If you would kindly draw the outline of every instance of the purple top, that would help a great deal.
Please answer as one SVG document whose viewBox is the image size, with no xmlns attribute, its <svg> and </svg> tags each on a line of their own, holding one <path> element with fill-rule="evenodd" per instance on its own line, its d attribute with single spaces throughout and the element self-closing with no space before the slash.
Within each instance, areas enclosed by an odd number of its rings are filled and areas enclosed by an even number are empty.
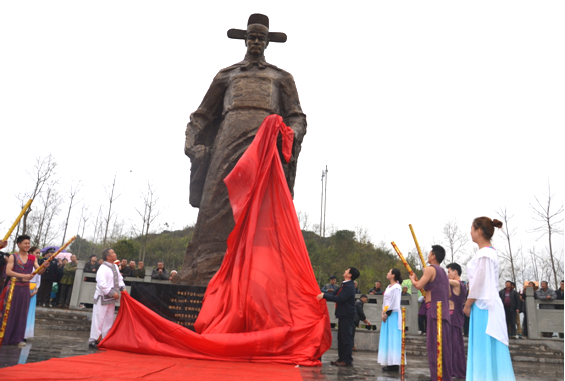
<svg viewBox="0 0 565 381">
<path fill-rule="evenodd" d="M 14 258 L 14 264 L 12 270 L 17 273 L 24 274 L 31 274 L 34 270 L 35 256 L 28 254 L 27 263 L 23 264 L 17 252 L 16 254 L 12 254 Z M 21 279 L 17 278 L 16 285 L 20 285 L 20 283 L 25 283 L 25 285 L 29 285 L 29 282 L 21 282 Z"/>
<path fill-rule="evenodd" d="M 424 291 L 431 291 L 431 305 L 428 314 L 431 314 L 431 318 L 437 319 L 437 302 L 442 301 L 442 319 L 446 320 L 450 323 L 449 304 L 449 283 L 447 275 L 441 267 L 436 265 L 430 265 L 435 268 L 436 272 L 435 280 L 427 283 L 424 287 Z"/>
<path fill-rule="evenodd" d="M 454 311 L 452 316 L 451 314 L 451 325 L 457 327 L 462 328 L 464 323 L 464 316 L 463 312 L 464 304 L 466 300 L 467 296 L 467 290 L 465 284 L 461 281 L 459 281 L 460 285 L 460 295 L 454 295 L 453 288 L 450 284 L 451 292 L 451 297 L 449 298 L 454 304 Z"/>
<path fill-rule="evenodd" d="M 420 307 L 418 314 L 419 315 L 427 316 L 425 315 L 427 315 L 427 311 L 426 304 L 427 303 L 423 302 Z"/>
</svg>

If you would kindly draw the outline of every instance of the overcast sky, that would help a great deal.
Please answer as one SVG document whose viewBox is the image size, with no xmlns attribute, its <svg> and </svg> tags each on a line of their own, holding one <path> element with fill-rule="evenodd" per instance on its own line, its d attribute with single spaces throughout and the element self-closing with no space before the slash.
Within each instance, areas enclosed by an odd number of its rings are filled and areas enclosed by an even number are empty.
<svg viewBox="0 0 565 381">
<path fill-rule="evenodd" d="M 1 230 L 6 230 L 20 210 L 16 196 L 33 186 L 25 171 L 31 171 L 36 156 L 54 155 L 62 193 L 79 180 L 83 183 L 80 197 L 94 215 L 106 201 L 105 190 L 116 175 L 119 197 L 115 204 L 118 215 L 129 224 L 148 181 L 156 186 L 162 215 L 159 222 L 179 229 L 196 221 L 197 211 L 188 202 L 190 162 L 183 152 L 185 127 L 191 112 L 196 110 L 217 71 L 244 58 L 244 41 L 227 39 L 228 28 L 245 28 L 250 13 L 267 13 L 272 31 L 288 34 L 287 44 L 271 43 L 266 51 L 267 60 L 294 75 L 303 109 L 309 121 L 299 161 L 295 191 L 295 209 L 308 214 L 312 224 L 320 221 L 321 171 L 328 165 L 327 224 L 340 229 L 367 228 L 373 242 L 394 240 L 405 253 L 414 247 L 408 226 L 413 223 L 422 247 L 439 240 L 444 222 L 455 219 L 466 232 L 477 215 L 495 217 L 498 209 L 505 206 L 515 216 L 512 222 L 517 229 L 516 244 L 545 246 L 527 231 L 535 225 L 529 205 L 535 195 L 544 198 L 549 183 L 559 206 L 564 200 L 563 144 L 565 92 L 565 7 L 563 2 L 489 1 L 458 2 L 446 1 L 365 1 L 353 6 L 327 2 L 253 2 L 123 1 L 16 1 L 0 3 L 0 106 L 2 186 L 0 190 Z M 71 232 L 76 232 L 80 204 L 73 212 Z M 558 236 L 554 243 L 562 250 L 564 237 Z"/>
</svg>

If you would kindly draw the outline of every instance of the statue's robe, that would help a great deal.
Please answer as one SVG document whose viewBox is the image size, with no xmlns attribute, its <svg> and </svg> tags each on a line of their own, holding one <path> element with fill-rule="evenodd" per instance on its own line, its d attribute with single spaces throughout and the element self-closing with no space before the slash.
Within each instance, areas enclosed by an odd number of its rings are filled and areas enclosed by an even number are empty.
<svg viewBox="0 0 565 381">
<path fill-rule="evenodd" d="M 188 247 L 181 276 L 182 280 L 192 285 L 206 286 L 221 265 L 227 246 L 227 239 L 234 226 L 234 221 L 226 187 L 223 181 L 231 171 L 253 140 L 264 119 L 271 114 L 277 114 L 283 117 L 284 123 L 294 131 L 295 136 L 291 160 L 283 165 L 287 183 L 292 195 L 298 157 L 306 130 L 306 117 L 302 111 L 293 77 L 287 72 L 263 61 L 258 63 L 246 60 L 221 70 L 214 79 L 200 106 L 191 116 L 187 126 L 185 152 L 191 159 L 190 205 L 200 208 L 193 238 Z M 194 150 L 194 146 L 200 146 L 201 150 Z"/>
</svg>

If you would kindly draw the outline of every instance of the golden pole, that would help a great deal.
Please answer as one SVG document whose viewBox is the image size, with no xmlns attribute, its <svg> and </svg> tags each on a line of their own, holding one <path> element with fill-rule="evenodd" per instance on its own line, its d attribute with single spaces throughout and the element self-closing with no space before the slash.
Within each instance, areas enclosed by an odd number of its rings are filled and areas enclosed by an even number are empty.
<svg viewBox="0 0 565 381">
<path fill-rule="evenodd" d="M 443 371 L 442 362 L 442 323 L 442 304 L 440 300 L 437 303 L 437 380 L 442 381 L 443 377 L 442 369 Z"/>
<path fill-rule="evenodd" d="M 8 316 L 10 311 L 13 294 L 16 282 L 17 277 L 12 277 L 6 305 L 5 313 L 4 314 L 1 327 L 0 330 L 0 348 L 2 345 L 5 331 L 8 319 Z"/>
<path fill-rule="evenodd" d="M 401 376 L 405 376 L 405 338 L 406 312 L 406 308 L 402 306 L 402 334 L 401 355 Z"/>
<path fill-rule="evenodd" d="M 37 274 L 40 271 L 44 268 L 61 252 L 76 239 L 76 236 L 74 236 L 62 246 L 49 258 L 42 263 L 32 274 L 33 275 Z"/>
<path fill-rule="evenodd" d="M 414 273 L 411 268 L 410 266 L 396 245 L 394 241 L 391 242 L 391 243 L 396 252 L 400 258 L 405 267 L 410 275 L 414 275 Z M 425 297 L 426 296 L 426 292 L 422 289 L 421 291 L 420 289 L 421 294 Z M 418 280 L 417 276 L 416 278 L 416 282 Z"/>
<path fill-rule="evenodd" d="M 30 206 L 33 201 L 33 199 L 29 199 L 27 203 L 24 206 L 22 210 L 12 225 L 8 232 L 5 236 L 3 240 L 3 241 L 7 241 L 12 233 L 27 210 Z"/>
<path fill-rule="evenodd" d="M 409 227 L 411 231 L 416 247 L 422 263 L 423 264 L 423 268 L 425 268 L 427 267 L 426 262 L 424 259 L 423 254 L 420 247 L 416 237 L 415 233 L 411 224 L 409 224 Z"/>
</svg>

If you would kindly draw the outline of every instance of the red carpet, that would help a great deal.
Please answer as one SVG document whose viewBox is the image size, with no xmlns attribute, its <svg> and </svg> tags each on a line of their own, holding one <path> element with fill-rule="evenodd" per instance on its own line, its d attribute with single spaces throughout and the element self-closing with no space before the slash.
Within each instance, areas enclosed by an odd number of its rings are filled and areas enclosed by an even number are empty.
<svg viewBox="0 0 565 381">
<path fill-rule="evenodd" d="M 98 347 L 114 350 L 197 359 L 250 362 L 272 362 L 313 366 L 321 365 L 319 359 L 331 344 L 331 331 L 326 301 L 315 299 L 320 290 L 315 278 L 283 170 L 276 142 L 280 136 L 283 155 L 288 162 L 291 155 L 294 133 L 277 114 L 265 119 L 252 143 L 225 180 L 236 224 L 228 239 L 228 248 L 220 268 L 207 287 L 202 307 L 195 325 L 196 333 L 160 317 L 127 295 L 123 297 L 116 322 Z"/>
<path fill-rule="evenodd" d="M 2 380 L 35 381 L 82 380 L 132 380 L 136 379 L 151 380 L 172 380 L 211 381 L 242 380 L 257 381 L 302 380 L 299 369 L 292 365 L 272 364 L 223 362 L 178 358 L 150 355 L 152 356 L 116 351 L 105 352 L 68 358 L 59 358 L 41 362 L 15 366 L 1 369 Z"/>
</svg>

